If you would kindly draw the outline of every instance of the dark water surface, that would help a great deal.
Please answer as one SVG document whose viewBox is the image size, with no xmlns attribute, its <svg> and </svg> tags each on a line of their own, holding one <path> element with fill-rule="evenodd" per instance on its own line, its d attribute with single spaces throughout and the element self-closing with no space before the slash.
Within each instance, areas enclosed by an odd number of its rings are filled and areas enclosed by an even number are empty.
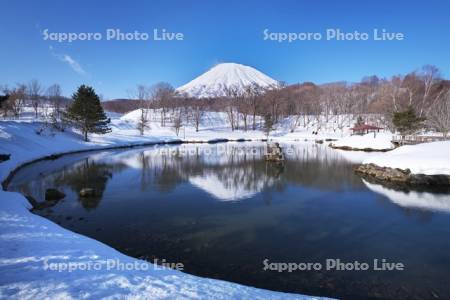
<svg viewBox="0 0 450 300">
<path fill-rule="evenodd" d="M 185 272 L 273 290 L 351 299 L 450 299 L 450 194 L 401 192 L 365 182 L 352 172 L 353 163 L 345 157 L 353 155 L 311 143 L 283 144 L 288 155 L 283 167 L 263 160 L 264 143 L 229 143 L 225 144 L 190 144 L 71 155 L 52 161 L 45 161 L 33 164 L 19 171 L 8 188 L 19 191 L 43 204 L 46 188 L 56 188 L 68 195 L 54 206 L 33 211 L 67 228 L 103 242 L 128 255 L 149 260 L 157 259 L 184 263 Z M 289 271 L 264 270 L 264 262 L 269 263 L 287 262 L 300 263 L 321 263 L 322 270 Z M 326 259 L 338 259 L 346 263 L 356 261 L 369 264 L 369 270 L 363 271 L 326 270 Z M 372 266 L 375 259 L 404 264 L 404 271 L 375 271 Z M 87 187 L 96 189 L 96 196 L 85 198 L 78 197 L 78 191 Z"/>
</svg>

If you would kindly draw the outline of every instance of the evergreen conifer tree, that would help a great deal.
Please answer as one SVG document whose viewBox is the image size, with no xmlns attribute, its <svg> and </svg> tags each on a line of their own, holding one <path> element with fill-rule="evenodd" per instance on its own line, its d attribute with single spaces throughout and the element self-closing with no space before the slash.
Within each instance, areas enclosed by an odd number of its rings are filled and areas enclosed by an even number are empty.
<svg viewBox="0 0 450 300">
<path fill-rule="evenodd" d="M 111 130 L 108 126 L 110 119 L 106 117 L 98 96 L 92 87 L 81 85 L 76 92 L 72 95 L 73 101 L 64 115 L 64 120 L 71 124 L 82 132 L 85 141 L 88 141 L 88 133 L 93 133 L 104 134 L 110 132 Z"/>
<path fill-rule="evenodd" d="M 365 124 L 364 119 L 363 120 L 362 116 L 358 116 L 357 119 L 356 124 L 354 125 L 359 126 L 360 126 Z"/>
<path fill-rule="evenodd" d="M 416 133 L 420 129 L 423 127 L 423 123 L 425 120 L 425 118 L 419 117 L 416 114 L 414 109 L 410 105 L 406 110 L 398 112 L 393 112 L 393 123 L 398 132 L 403 136 Z"/>
</svg>

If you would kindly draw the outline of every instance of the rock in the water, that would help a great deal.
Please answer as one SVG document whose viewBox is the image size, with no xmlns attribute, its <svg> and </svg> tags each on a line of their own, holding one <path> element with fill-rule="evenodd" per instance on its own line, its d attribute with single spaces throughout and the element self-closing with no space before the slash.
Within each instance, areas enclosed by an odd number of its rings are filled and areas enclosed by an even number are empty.
<svg viewBox="0 0 450 300">
<path fill-rule="evenodd" d="M 96 192 L 94 188 L 84 188 L 79 191 L 79 196 L 82 197 L 94 197 L 96 194 Z"/>
<path fill-rule="evenodd" d="M 66 196 L 65 193 L 62 192 L 58 190 L 53 188 L 50 188 L 46 190 L 45 195 L 45 200 L 47 201 L 51 201 L 63 199 Z"/>
<path fill-rule="evenodd" d="M 281 162 L 285 159 L 284 158 L 283 152 L 279 143 L 275 143 L 273 144 L 267 144 L 267 152 L 265 155 L 266 160 L 269 161 Z"/>
<path fill-rule="evenodd" d="M 9 154 L 0 154 L 0 162 L 6 161 L 9 160 L 11 155 Z"/>
</svg>

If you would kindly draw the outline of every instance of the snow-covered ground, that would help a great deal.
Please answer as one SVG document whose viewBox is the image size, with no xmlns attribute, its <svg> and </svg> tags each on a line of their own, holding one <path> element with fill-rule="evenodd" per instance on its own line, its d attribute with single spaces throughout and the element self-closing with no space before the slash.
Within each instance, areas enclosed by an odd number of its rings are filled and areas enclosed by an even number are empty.
<svg viewBox="0 0 450 300">
<path fill-rule="evenodd" d="M 355 135 L 349 136 L 342 138 L 337 141 L 331 144 L 335 147 L 346 147 L 351 148 L 354 150 L 363 150 L 367 149 L 378 150 L 389 150 L 394 148 L 394 146 L 391 142 L 392 138 L 392 134 L 390 133 L 380 132 L 382 133 L 370 133 L 363 135 Z"/>
<path fill-rule="evenodd" d="M 197 133 L 193 124 L 187 124 L 181 128 L 177 137 L 173 127 L 168 120 L 165 127 L 161 126 L 159 111 L 148 110 L 149 121 L 149 128 L 146 130 L 145 135 L 156 136 L 161 136 L 192 141 L 207 141 L 217 139 L 233 139 L 235 140 L 244 138 L 251 139 L 265 139 L 264 133 L 259 130 L 255 131 L 249 130 L 248 131 L 240 130 L 231 131 L 227 119 L 226 113 L 220 112 L 209 112 L 202 117 L 198 132 Z M 119 118 L 112 119 L 112 124 L 113 132 L 118 132 L 129 135 L 138 136 L 137 123 L 141 114 L 141 110 L 136 110 L 126 114 Z"/>
<path fill-rule="evenodd" d="M 381 167 L 386 167 L 404 169 L 410 169 L 412 173 L 416 174 L 437 175 L 441 174 L 450 175 L 450 141 L 443 141 L 441 142 L 436 142 L 400 147 L 392 151 L 375 156 L 369 157 L 362 162 L 366 164 L 372 163 Z"/>
<path fill-rule="evenodd" d="M 309 299 L 313 297 L 268 291 L 217 280 L 201 278 L 170 269 L 156 270 L 155 265 L 126 256 L 99 242 L 69 231 L 46 219 L 29 212 L 30 204 L 21 194 L 11 192 L 0 191 L 0 298 L 32 299 L 47 298 L 84 298 L 97 299 L 102 297 L 119 298 L 151 298 L 252 299 Z M 152 122 L 151 127 L 143 137 L 138 134 L 133 112 L 125 116 L 114 118 L 112 122 L 112 132 L 105 135 L 92 135 L 89 142 L 83 142 L 77 132 L 69 131 L 63 133 L 45 130 L 38 134 L 43 124 L 29 121 L 0 121 L 0 154 L 11 154 L 10 160 L 0 163 L 0 181 L 5 180 L 10 172 L 20 165 L 50 155 L 82 150 L 96 149 L 174 140 L 179 138 L 194 141 L 206 141 L 220 138 L 237 139 L 260 139 L 265 137 L 261 131 L 230 131 L 224 122 L 222 128 L 219 123 L 224 121 L 223 116 L 211 114 L 203 121 L 199 132 L 195 132 L 194 128 L 188 127 L 177 137 L 170 128 L 160 126 L 158 122 Z M 77 269 L 71 272 L 51 270 L 56 267 L 60 269 L 68 263 Z M 118 269 L 108 269 L 106 261 L 120 263 Z M 139 270 L 123 270 L 125 264 L 137 265 Z M 287 139 L 300 138 L 294 135 Z M 88 272 L 81 268 L 92 268 Z M 301 139 L 309 133 L 302 133 Z"/>
<path fill-rule="evenodd" d="M 240 116 L 239 125 L 240 129 L 232 131 L 228 119 L 227 113 L 223 112 L 207 112 L 202 116 L 198 133 L 192 123 L 184 121 L 178 136 L 177 136 L 169 120 L 166 122 L 166 126 L 162 127 L 160 120 L 160 112 L 157 110 L 148 110 L 148 116 L 150 123 L 145 135 L 151 135 L 162 136 L 184 139 L 194 141 L 207 141 L 213 139 L 229 139 L 233 140 L 242 139 L 265 139 L 266 136 L 262 130 L 263 124 L 263 119 L 257 115 L 256 120 L 257 130 L 251 130 L 252 124 L 252 120 L 248 116 L 248 131 L 243 130 L 244 124 L 242 115 Z M 317 131 L 318 121 L 310 117 L 306 126 L 302 123 L 294 127 L 295 117 L 287 117 L 280 121 L 273 129 L 270 134 L 269 139 L 283 141 L 315 140 L 334 139 L 338 139 L 350 134 L 351 122 L 341 130 L 337 128 L 333 118 L 327 122 L 324 118 L 320 120 L 320 125 L 321 129 Z M 137 126 L 137 122 L 141 115 L 141 110 L 134 110 L 120 117 L 112 118 L 112 127 L 122 133 L 126 133 L 132 135 L 138 135 Z M 319 133 L 314 134 L 315 130 Z"/>
</svg>

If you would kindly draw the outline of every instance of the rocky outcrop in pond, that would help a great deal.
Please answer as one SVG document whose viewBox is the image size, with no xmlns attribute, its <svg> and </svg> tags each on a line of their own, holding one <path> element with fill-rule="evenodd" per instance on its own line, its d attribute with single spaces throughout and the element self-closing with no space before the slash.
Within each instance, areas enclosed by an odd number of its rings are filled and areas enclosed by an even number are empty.
<svg viewBox="0 0 450 300">
<path fill-rule="evenodd" d="M 436 175 L 414 174 L 408 169 L 404 170 L 395 168 L 385 167 L 381 167 L 374 164 L 362 164 L 355 168 L 355 172 L 372 181 L 375 181 L 391 185 L 417 187 L 446 188 L 450 187 L 450 176 L 446 175 Z"/>
<path fill-rule="evenodd" d="M 271 144 L 267 144 L 267 147 L 265 157 L 266 161 L 276 162 L 280 162 L 284 161 L 284 155 L 281 146 L 278 144 L 280 143 L 275 143 Z"/>
</svg>

